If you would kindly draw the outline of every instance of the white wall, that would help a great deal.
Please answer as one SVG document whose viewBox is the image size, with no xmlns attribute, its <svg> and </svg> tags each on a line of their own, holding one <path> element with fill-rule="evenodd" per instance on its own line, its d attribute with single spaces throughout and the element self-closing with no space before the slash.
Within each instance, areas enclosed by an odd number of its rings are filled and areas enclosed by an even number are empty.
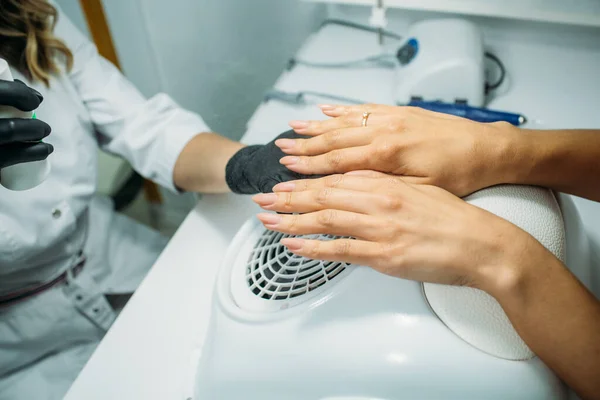
<svg viewBox="0 0 600 400">
<path fill-rule="evenodd" d="M 54 1 L 68 17 L 74 24 L 75 26 L 89 37 L 90 37 L 86 22 L 85 17 L 79 5 L 79 1 L 71 0 L 54 0 Z"/>
<path fill-rule="evenodd" d="M 184 106 L 200 112 L 213 129 L 230 137 L 239 138 L 245 130 L 245 123 L 260 102 L 265 91 L 270 88 L 285 66 L 287 61 L 311 32 L 317 27 L 324 15 L 322 6 L 301 3 L 297 0 L 170 0 L 170 1 L 145 1 L 145 17 L 149 28 L 149 34 L 159 60 L 158 67 L 166 91 L 173 94 Z"/>
<path fill-rule="evenodd" d="M 237 139 L 244 133 L 246 122 L 260 103 L 264 92 L 270 88 L 282 71 L 287 61 L 325 17 L 325 9 L 323 5 L 309 4 L 295 0 L 103 0 L 104 7 L 122 66 L 126 74 L 144 94 L 149 96 L 160 91 L 168 93 L 184 107 L 200 113 L 212 129 L 227 136 Z M 57 0 L 65 12 L 79 26 L 85 28 L 77 2 L 73 0 Z"/>
</svg>

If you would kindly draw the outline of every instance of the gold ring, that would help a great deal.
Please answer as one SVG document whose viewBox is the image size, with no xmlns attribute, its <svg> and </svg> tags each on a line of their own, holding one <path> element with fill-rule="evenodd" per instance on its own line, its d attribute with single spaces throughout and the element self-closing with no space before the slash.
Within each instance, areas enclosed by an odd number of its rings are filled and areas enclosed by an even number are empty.
<svg viewBox="0 0 600 400">
<path fill-rule="evenodd" d="M 362 118 L 362 126 L 365 127 L 367 126 L 367 122 L 369 117 L 371 113 L 369 112 L 364 112 Z"/>
</svg>

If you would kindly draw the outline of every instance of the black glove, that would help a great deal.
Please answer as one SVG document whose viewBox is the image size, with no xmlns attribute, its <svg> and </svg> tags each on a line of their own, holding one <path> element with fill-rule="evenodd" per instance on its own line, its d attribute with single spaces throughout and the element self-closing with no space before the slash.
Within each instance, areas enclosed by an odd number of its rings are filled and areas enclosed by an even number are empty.
<svg viewBox="0 0 600 400">
<path fill-rule="evenodd" d="M 39 142 L 50 134 L 51 129 L 49 125 L 42 121 L 35 119 L 9 118 L 0 118 L 0 169 L 16 164 L 42 160 L 47 158 L 53 151 L 51 144 Z M 0 80 L 0 106 L 10 106 L 23 111 L 31 111 L 37 108 L 43 99 L 41 94 L 18 80 L 13 82 Z"/>
<path fill-rule="evenodd" d="M 276 139 L 265 145 L 255 145 L 246 147 L 238 151 L 229 161 L 226 167 L 226 181 L 229 187 L 234 193 L 243 194 L 269 193 L 276 184 L 286 181 L 320 177 L 316 175 L 305 175 L 294 172 L 290 170 L 278 161 L 287 155 L 273 143 L 275 140 L 285 138 L 294 139 L 307 137 L 298 134 L 291 130 L 280 134 Z"/>
</svg>

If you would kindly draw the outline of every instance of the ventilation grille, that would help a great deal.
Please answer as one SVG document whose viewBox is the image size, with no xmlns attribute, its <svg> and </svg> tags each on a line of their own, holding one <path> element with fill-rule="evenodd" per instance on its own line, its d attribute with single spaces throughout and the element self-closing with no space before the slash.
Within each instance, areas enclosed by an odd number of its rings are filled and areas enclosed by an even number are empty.
<svg viewBox="0 0 600 400">
<path fill-rule="evenodd" d="M 289 252 L 286 247 L 279 243 L 281 239 L 294 236 L 266 230 L 259 238 L 249 257 L 246 272 L 246 278 L 248 286 L 255 295 L 267 300 L 287 300 L 306 294 L 322 286 L 336 277 L 351 264 L 340 262 L 335 262 L 307 259 Z M 311 239 L 330 240 L 339 238 L 331 235 L 307 235 L 302 238 Z"/>
</svg>

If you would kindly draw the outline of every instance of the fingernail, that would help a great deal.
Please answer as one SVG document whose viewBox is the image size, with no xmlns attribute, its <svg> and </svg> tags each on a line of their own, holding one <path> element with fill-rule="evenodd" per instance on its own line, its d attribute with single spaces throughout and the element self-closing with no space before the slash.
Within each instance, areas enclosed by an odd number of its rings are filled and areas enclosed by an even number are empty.
<svg viewBox="0 0 600 400">
<path fill-rule="evenodd" d="M 285 238 L 280 241 L 280 243 L 287 247 L 290 251 L 298 251 L 302 249 L 304 244 L 304 240 L 303 239 L 293 238 Z"/>
<path fill-rule="evenodd" d="M 336 108 L 335 107 L 335 106 L 327 104 L 320 104 L 319 107 L 322 111 L 330 111 Z"/>
<path fill-rule="evenodd" d="M 257 215 L 258 219 L 266 226 L 269 227 L 269 226 L 273 227 L 278 225 L 281 221 L 282 217 L 276 214 L 264 213 L 262 213 Z"/>
<path fill-rule="evenodd" d="M 275 145 L 279 147 L 280 149 L 285 150 L 291 149 L 295 147 L 295 140 L 291 139 L 279 139 L 275 141 Z"/>
<path fill-rule="evenodd" d="M 259 194 L 252 197 L 252 200 L 257 203 L 261 206 L 270 206 L 274 204 L 277 200 L 278 196 L 276 194 L 272 193 L 267 193 L 269 194 Z"/>
<path fill-rule="evenodd" d="M 278 184 L 273 187 L 273 191 L 278 192 L 289 192 L 294 190 L 296 186 L 296 184 L 292 182 L 284 182 Z"/>
<path fill-rule="evenodd" d="M 287 157 L 283 157 L 280 161 L 280 163 L 286 166 L 291 166 L 296 164 L 299 162 L 299 158 L 298 157 L 294 157 L 286 156 Z"/>
<path fill-rule="evenodd" d="M 309 122 L 307 121 L 290 121 L 289 124 L 289 126 L 295 129 L 303 129 L 308 127 L 309 126 Z"/>
</svg>

